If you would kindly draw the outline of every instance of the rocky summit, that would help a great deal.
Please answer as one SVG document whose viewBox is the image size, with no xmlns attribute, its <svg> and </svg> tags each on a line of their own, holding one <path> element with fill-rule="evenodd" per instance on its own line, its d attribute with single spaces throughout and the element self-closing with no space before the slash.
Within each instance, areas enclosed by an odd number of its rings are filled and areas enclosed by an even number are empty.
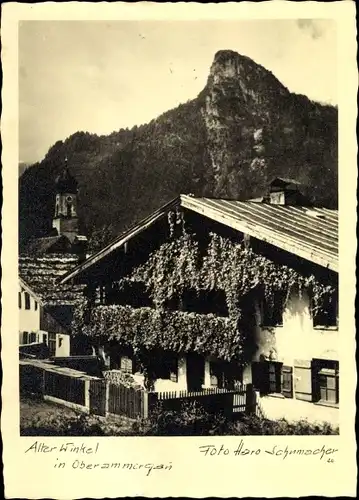
<svg viewBox="0 0 359 500">
<path fill-rule="evenodd" d="M 107 136 L 78 132 L 52 146 L 43 160 L 25 169 L 19 180 L 20 244 L 30 237 L 46 235 L 51 225 L 54 199 L 54 180 L 62 168 L 65 157 L 80 186 L 79 199 L 81 229 L 90 236 L 104 229 L 108 237 L 125 229 L 180 193 L 235 199 L 248 199 L 262 194 L 268 181 L 275 176 L 291 177 L 304 184 L 306 193 L 317 204 L 331 208 L 337 207 L 337 145 L 338 113 L 336 108 L 311 101 L 305 96 L 291 93 L 272 73 L 249 58 L 229 50 L 221 50 L 215 54 L 206 85 L 198 97 L 163 114 L 147 124 L 117 131 Z"/>
</svg>

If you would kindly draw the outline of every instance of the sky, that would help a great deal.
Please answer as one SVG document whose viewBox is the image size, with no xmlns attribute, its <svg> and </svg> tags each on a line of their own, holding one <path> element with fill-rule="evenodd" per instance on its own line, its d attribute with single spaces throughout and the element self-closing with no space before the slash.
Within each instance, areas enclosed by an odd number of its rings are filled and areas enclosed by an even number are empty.
<svg viewBox="0 0 359 500">
<path fill-rule="evenodd" d="M 162 113 L 196 97 L 205 85 L 214 56 L 218 50 L 229 49 L 249 57 L 269 70 L 291 91 L 307 95 L 311 99 L 337 105 L 337 70 L 335 22 L 330 20 L 294 20 L 202 21 L 23 21 L 19 25 L 19 160 L 28 163 L 41 160 L 56 141 L 63 140 L 77 131 L 86 131 L 99 134 L 108 134 L 116 130 L 148 122 Z"/>
</svg>

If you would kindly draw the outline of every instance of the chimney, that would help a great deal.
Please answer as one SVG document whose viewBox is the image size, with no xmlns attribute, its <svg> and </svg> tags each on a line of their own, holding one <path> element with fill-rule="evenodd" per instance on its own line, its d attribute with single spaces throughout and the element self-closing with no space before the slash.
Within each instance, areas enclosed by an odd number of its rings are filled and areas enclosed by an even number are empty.
<svg viewBox="0 0 359 500">
<path fill-rule="evenodd" d="M 295 180 L 289 179 L 280 178 L 278 177 L 271 181 L 269 185 L 269 191 L 268 195 L 267 200 L 270 204 L 277 205 L 304 205 L 304 198 L 299 190 L 300 183 Z"/>
<path fill-rule="evenodd" d="M 86 260 L 87 257 L 88 241 L 86 236 L 78 235 L 75 239 L 73 243 L 73 250 L 75 254 L 77 254 L 78 258 L 78 262 L 81 263 Z"/>
</svg>

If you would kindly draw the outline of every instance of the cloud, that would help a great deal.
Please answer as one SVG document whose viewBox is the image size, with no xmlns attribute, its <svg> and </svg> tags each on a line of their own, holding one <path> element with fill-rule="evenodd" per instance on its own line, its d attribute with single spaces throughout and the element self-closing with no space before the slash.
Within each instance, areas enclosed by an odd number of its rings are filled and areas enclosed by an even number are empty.
<svg viewBox="0 0 359 500">
<path fill-rule="evenodd" d="M 297 22 L 298 27 L 305 32 L 306 32 L 315 40 L 320 38 L 323 34 L 323 30 L 320 26 L 318 22 L 310 19 L 299 19 Z"/>
</svg>

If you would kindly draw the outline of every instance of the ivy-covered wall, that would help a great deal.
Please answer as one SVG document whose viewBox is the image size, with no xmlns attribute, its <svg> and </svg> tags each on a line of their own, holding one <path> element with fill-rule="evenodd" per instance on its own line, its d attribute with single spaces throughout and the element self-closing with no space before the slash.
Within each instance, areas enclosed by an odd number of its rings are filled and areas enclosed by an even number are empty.
<svg viewBox="0 0 359 500">
<path fill-rule="evenodd" d="M 299 295 L 305 291 L 311 298 L 313 316 L 322 308 L 325 301 L 332 300 L 336 292 L 334 284 L 321 283 L 308 270 L 311 266 L 303 266 L 303 273 L 275 262 L 255 252 L 242 242 L 237 242 L 214 233 L 208 235 L 208 244 L 203 249 L 203 241 L 187 228 L 182 212 L 170 212 L 168 219 L 171 237 L 156 250 L 152 252 L 146 262 L 136 267 L 126 276 L 112 285 L 119 288 L 139 283 L 143 284 L 154 306 L 133 308 L 125 305 L 102 305 L 95 307 L 84 304 L 76 310 L 73 327 L 76 333 L 84 333 L 96 339 L 116 339 L 120 345 L 131 345 L 140 356 L 159 348 L 180 353 L 195 352 L 206 355 L 212 355 L 225 360 L 236 360 L 244 364 L 251 359 L 256 348 L 254 332 L 256 325 L 252 306 L 254 300 L 264 298 L 269 306 L 274 303 L 274 297 L 280 294 L 284 308 L 288 298 L 294 291 Z M 169 311 L 166 304 L 182 296 L 187 289 L 198 292 L 218 290 L 224 292 L 228 311 L 228 317 L 219 316 L 215 310 L 210 314 L 189 313 L 184 310 Z"/>
</svg>

